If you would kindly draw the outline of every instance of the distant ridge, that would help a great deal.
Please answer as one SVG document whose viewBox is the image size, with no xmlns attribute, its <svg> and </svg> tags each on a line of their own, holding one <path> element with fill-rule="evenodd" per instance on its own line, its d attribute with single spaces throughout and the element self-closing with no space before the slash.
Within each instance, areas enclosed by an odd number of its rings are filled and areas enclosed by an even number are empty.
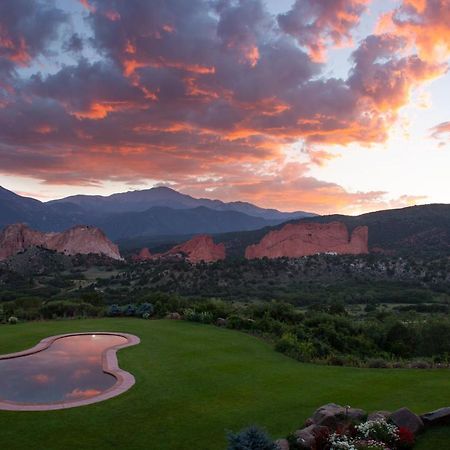
<svg viewBox="0 0 450 450">
<path fill-rule="evenodd" d="M 268 209 L 262 208 L 247 202 L 236 201 L 227 203 L 219 200 L 215 200 L 204 198 L 195 198 L 189 195 L 183 194 L 169 187 L 155 187 L 144 190 L 138 190 L 114 194 L 107 196 L 91 195 L 77 195 L 47 202 L 50 205 L 65 203 L 76 205 L 86 210 L 92 210 L 112 213 L 113 212 L 141 212 L 147 210 L 152 207 L 159 206 L 168 207 L 174 209 L 190 209 L 200 207 L 205 207 L 213 210 L 222 211 L 237 211 L 251 216 L 263 218 L 267 220 L 284 220 L 282 221 L 314 216 L 317 214 L 302 211 L 292 212 L 282 212 L 275 209 Z"/>
<path fill-rule="evenodd" d="M 287 220 L 313 216 L 314 214 L 300 211 L 291 213 L 270 209 L 266 209 L 244 202 L 225 203 L 219 200 L 197 199 L 166 187 L 159 187 L 150 189 L 114 194 L 108 197 L 79 195 L 43 203 L 34 199 L 21 196 L 0 187 L 0 228 L 15 223 L 25 223 L 39 231 L 61 231 L 79 224 L 86 224 L 102 228 L 110 239 L 127 239 L 145 236 L 209 234 L 253 230 L 281 223 Z"/>
</svg>

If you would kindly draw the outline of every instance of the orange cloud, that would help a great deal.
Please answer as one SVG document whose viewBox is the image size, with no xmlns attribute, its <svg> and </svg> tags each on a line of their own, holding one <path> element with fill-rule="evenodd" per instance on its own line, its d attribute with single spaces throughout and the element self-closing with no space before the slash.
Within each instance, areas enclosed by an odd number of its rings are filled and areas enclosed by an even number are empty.
<svg viewBox="0 0 450 450">
<path fill-rule="evenodd" d="M 52 379 L 53 378 L 46 374 L 36 374 L 31 377 L 31 379 L 35 382 L 39 384 L 48 384 Z"/>
<path fill-rule="evenodd" d="M 400 6 L 392 12 L 388 13 L 381 18 L 378 24 L 378 31 L 382 32 L 390 30 L 406 38 L 417 47 L 420 57 L 426 61 L 435 61 L 444 62 L 450 55 L 450 0 L 403 0 Z"/>
<path fill-rule="evenodd" d="M 31 58 L 27 48 L 27 44 L 24 37 L 20 35 L 15 41 L 8 35 L 8 31 L 0 24 L 0 55 L 4 55 L 11 61 L 18 64 L 24 66 L 30 62 Z"/>
<path fill-rule="evenodd" d="M 336 0 L 332 2 L 325 0 L 297 0 L 288 12 L 278 16 L 278 23 L 283 30 L 296 38 L 299 44 L 306 47 L 312 59 L 317 62 L 324 62 L 326 59 L 326 54 L 329 43 L 339 46 L 348 45 L 352 43 L 351 31 L 360 23 L 361 16 L 365 11 L 371 0 Z"/>
<path fill-rule="evenodd" d="M 80 389 L 77 388 L 72 391 L 66 395 L 66 399 L 72 400 L 87 399 L 98 395 L 102 392 L 101 391 L 94 389 L 88 389 L 84 390 Z"/>
</svg>

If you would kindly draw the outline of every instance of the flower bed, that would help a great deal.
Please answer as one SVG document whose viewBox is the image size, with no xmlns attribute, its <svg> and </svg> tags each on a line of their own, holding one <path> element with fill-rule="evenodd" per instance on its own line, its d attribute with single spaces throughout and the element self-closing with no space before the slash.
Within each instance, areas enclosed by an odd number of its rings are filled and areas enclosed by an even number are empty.
<svg viewBox="0 0 450 450">
<path fill-rule="evenodd" d="M 327 440 L 323 449 L 336 450 L 405 450 L 413 447 L 415 440 L 414 434 L 405 427 L 398 427 L 392 423 L 388 423 L 383 417 L 375 420 L 369 420 L 358 425 L 351 425 L 342 430 L 332 433 Z"/>
<path fill-rule="evenodd" d="M 445 423 L 450 423 L 450 406 L 418 416 L 407 408 L 401 408 L 394 412 L 380 411 L 368 415 L 364 410 L 330 403 L 319 408 L 315 411 L 312 417 L 306 420 L 304 427 L 290 434 L 286 439 L 282 439 L 272 442 L 266 432 L 253 426 L 236 434 L 230 434 L 228 450 L 392 450 L 408 450 L 414 447 L 416 435 L 428 427 Z"/>
</svg>

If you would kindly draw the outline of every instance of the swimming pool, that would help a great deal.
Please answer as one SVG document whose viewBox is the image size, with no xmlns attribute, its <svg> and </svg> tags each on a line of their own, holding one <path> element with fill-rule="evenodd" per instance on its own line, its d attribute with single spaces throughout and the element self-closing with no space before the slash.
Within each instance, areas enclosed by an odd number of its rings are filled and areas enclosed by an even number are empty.
<svg viewBox="0 0 450 450">
<path fill-rule="evenodd" d="M 134 376 L 118 367 L 116 355 L 117 350 L 139 343 L 139 337 L 123 333 L 108 333 L 98 332 L 55 336 L 44 339 L 35 347 L 26 351 L 13 354 L 0 356 L 0 409 L 15 410 L 40 410 L 61 409 L 89 404 L 111 398 L 129 389 L 135 383 Z"/>
</svg>

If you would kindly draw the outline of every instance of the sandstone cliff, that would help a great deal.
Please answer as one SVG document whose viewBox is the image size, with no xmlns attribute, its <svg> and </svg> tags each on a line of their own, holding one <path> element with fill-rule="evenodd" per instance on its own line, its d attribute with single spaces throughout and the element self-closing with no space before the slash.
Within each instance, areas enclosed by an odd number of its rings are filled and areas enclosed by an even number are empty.
<svg viewBox="0 0 450 450">
<path fill-rule="evenodd" d="M 94 253 L 107 256 L 114 259 L 121 259 L 118 247 L 109 240 L 101 230 L 95 227 L 85 226 L 76 226 L 63 232 L 57 233 L 45 233 L 33 230 L 24 224 L 14 224 L 6 227 L 0 234 L 0 260 L 5 259 L 33 246 L 38 246 L 53 250 L 69 255 Z"/>
<path fill-rule="evenodd" d="M 265 235 L 259 243 L 247 247 L 245 253 L 246 258 L 250 259 L 266 257 L 270 258 L 287 257 L 295 258 L 320 253 L 355 254 L 363 254 L 368 253 L 368 230 L 367 226 L 362 226 L 355 228 L 350 237 L 346 226 L 340 222 L 332 222 L 327 224 L 309 223 L 288 224 L 279 230 L 272 231 Z"/>
<path fill-rule="evenodd" d="M 180 256 L 184 257 L 191 262 L 196 263 L 202 261 L 211 262 L 225 259 L 226 253 L 225 247 L 223 243 L 219 244 L 215 244 L 211 236 L 207 235 L 198 235 L 188 241 L 178 245 L 163 254 L 155 255 L 155 257 L 161 257 Z"/>
</svg>

